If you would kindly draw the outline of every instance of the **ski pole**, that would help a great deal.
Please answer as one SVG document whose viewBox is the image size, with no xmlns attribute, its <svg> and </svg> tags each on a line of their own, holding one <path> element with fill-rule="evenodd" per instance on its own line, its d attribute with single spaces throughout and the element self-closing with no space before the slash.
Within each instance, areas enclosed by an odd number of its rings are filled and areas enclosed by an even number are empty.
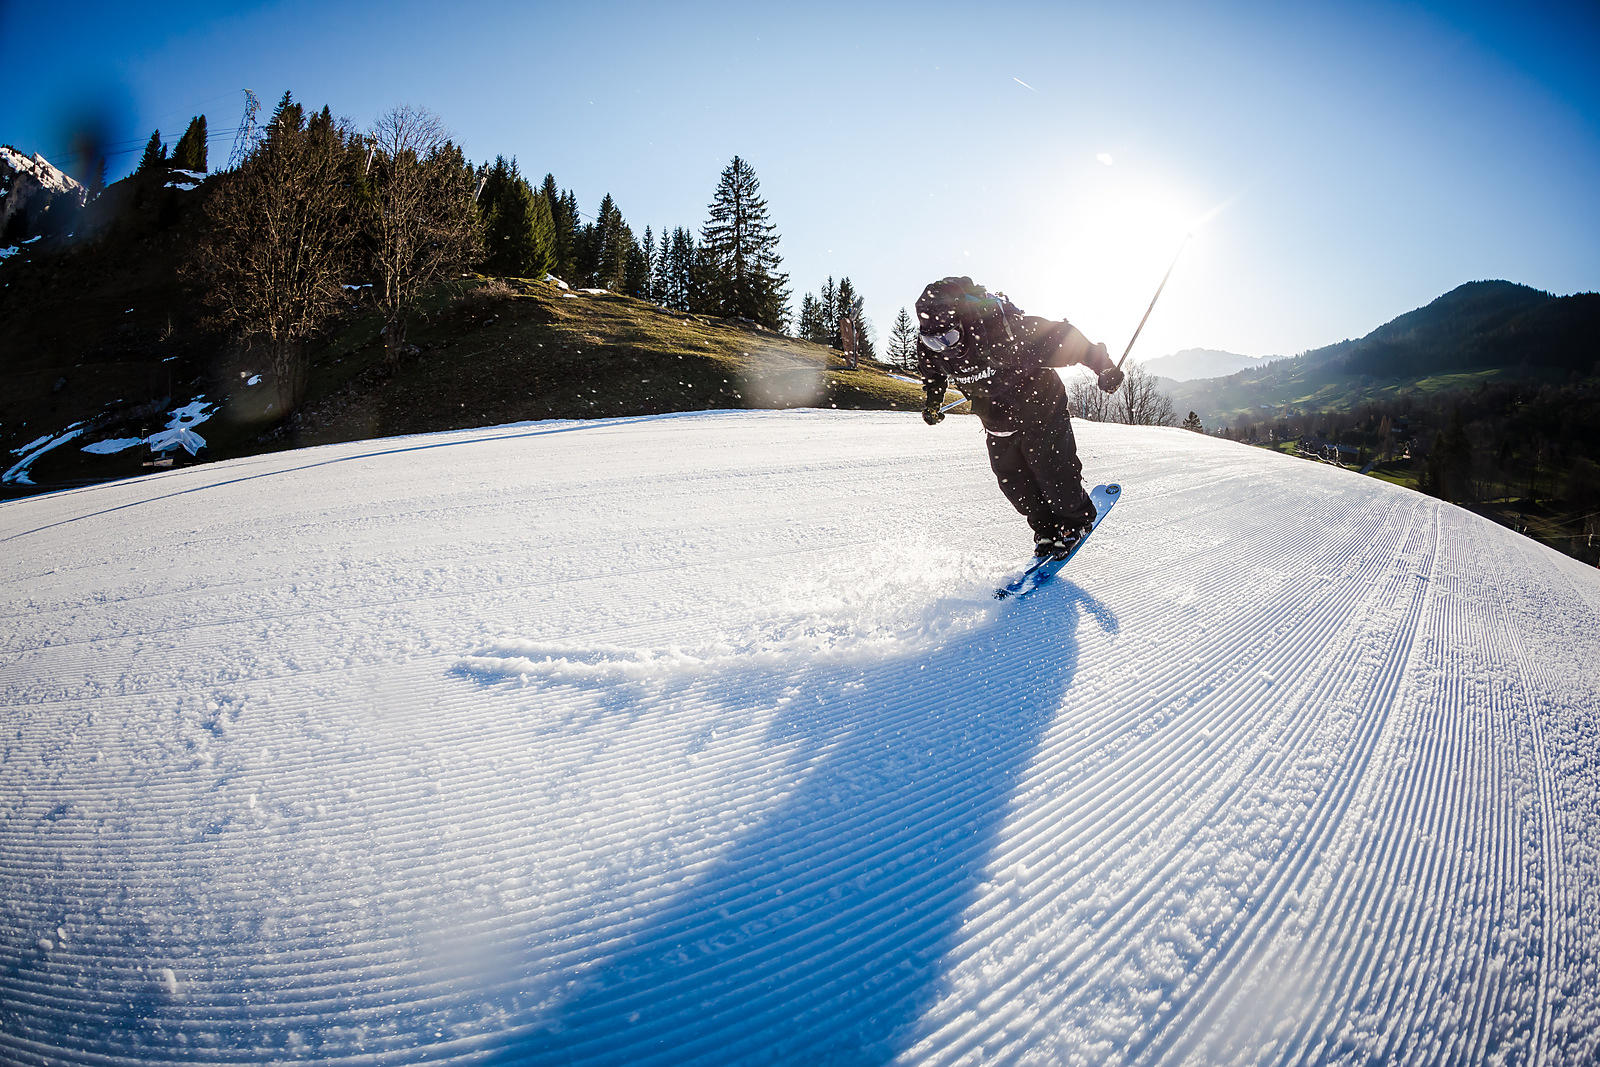
<svg viewBox="0 0 1600 1067">
<path fill-rule="evenodd" d="M 1193 235 L 1191 231 L 1186 236 L 1156 291 L 1151 302 L 1116 366 L 1120 369 L 1148 319 L 1184 248 Z"/>
</svg>

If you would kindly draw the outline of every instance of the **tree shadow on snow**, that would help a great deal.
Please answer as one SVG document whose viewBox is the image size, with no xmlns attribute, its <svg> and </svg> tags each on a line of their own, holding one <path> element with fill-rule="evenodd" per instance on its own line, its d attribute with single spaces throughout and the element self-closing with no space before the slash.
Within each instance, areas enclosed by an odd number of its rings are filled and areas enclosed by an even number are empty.
<svg viewBox="0 0 1600 1067">
<path fill-rule="evenodd" d="M 964 912 L 976 899 L 1013 798 L 1077 673 L 1079 629 L 1085 618 L 1114 633 L 1116 617 L 1079 587 L 1063 581 L 1027 599 L 999 606 L 977 627 L 903 657 L 847 667 L 798 664 L 775 679 L 769 670 L 717 679 L 720 693 L 798 689 L 799 698 L 777 713 L 765 740 L 794 752 L 794 787 L 658 912 L 641 921 L 560 1005 L 497 1057 L 497 1062 L 611 1063 L 774 1062 L 882 1063 L 893 1058 L 917 1036 L 916 1022 L 942 992 L 946 954 L 957 944 Z"/>
</svg>

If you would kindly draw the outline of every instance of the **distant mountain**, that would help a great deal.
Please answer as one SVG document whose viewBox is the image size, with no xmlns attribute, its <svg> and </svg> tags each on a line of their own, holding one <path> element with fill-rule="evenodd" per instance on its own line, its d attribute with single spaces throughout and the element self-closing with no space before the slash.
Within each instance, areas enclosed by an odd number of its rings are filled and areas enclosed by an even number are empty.
<svg viewBox="0 0 1600 1067">
<path fill-rule="evenodd" d="M 1365 401 L 1390 398 L 1407 391 L 1432 392 L 1492 380 L 1560 381 L 1600 376 L 1600 294 L 1584 293 L 1563 297 L 1506 281 L 1480 281 L 1464 284 L 1424 306 L 1396 318 L 1357 340 L 1347 340 L 1220 378 L 1181 382 L 1169 391 L 1178 410 L 1196 410 L 1208 426 L 1263 409 L 1298 411 L 1351 411 Z"/>
<path fill-rule="evenodd" d="M 1185 381 L 1226 376 L 1261 365 L 1276 357 L 1253 357 L 1225 351 L 1199 348 L 1191 348 L 1145 362 L 1144 367 L 1150 373 L 1176 381 Z"/>
</svg>

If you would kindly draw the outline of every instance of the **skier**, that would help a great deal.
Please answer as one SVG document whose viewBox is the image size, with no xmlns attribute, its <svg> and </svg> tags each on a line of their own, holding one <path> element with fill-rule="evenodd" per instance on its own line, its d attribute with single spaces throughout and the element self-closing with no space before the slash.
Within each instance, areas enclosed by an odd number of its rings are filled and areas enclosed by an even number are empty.
<svg viewBox="0 0 1600 1067">
<path fill-rule="evenodd" d="M 1070 422 L 1066 390 L 1054 368 L 1081 364 L 1096 372 L 1100 389 L 1114 394 L 1125 375 L 1111 361 L 1104 344 L 1093 344 L 1070 323 L 1025 315 L 1002 294 L 992 294 L 965 276 L 945 278 L 929 284 L 915 302 L 919 319 L 918 368 L 925 392 L 924 421 L 933 426 L 944 419 L 940 407 L 951 380 L 970 401 L 985 430 L 989 459 L 1002 491 L 1034 530 L 1035 556 L 1063 559 L 1090 529 L 1097 512 L 1081 482 L 1081 467 Z"/>
</svg>

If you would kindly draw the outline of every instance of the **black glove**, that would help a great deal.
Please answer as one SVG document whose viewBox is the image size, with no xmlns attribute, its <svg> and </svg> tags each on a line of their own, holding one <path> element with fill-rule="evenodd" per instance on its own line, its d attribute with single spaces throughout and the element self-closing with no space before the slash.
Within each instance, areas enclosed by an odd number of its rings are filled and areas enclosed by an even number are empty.
<svg viewBox="0 0 1600 1067">
<path fill-rule="evenodd" d="M 1125 377 L 1124 373 L 1118 368 L 1113 365 L 1099 372 L 1098 377 L 1099 387 L 1108 394 L 1115 393 L 1123 382 Z"/>
<path fill-rule="evenodd" d="M 923 420 L 930 426 L 936 425 L 945 418 L 944 412 L 939 409 L 939 407 L 930 405 L 924 408 L 922 414 Z"/>
</svg>

